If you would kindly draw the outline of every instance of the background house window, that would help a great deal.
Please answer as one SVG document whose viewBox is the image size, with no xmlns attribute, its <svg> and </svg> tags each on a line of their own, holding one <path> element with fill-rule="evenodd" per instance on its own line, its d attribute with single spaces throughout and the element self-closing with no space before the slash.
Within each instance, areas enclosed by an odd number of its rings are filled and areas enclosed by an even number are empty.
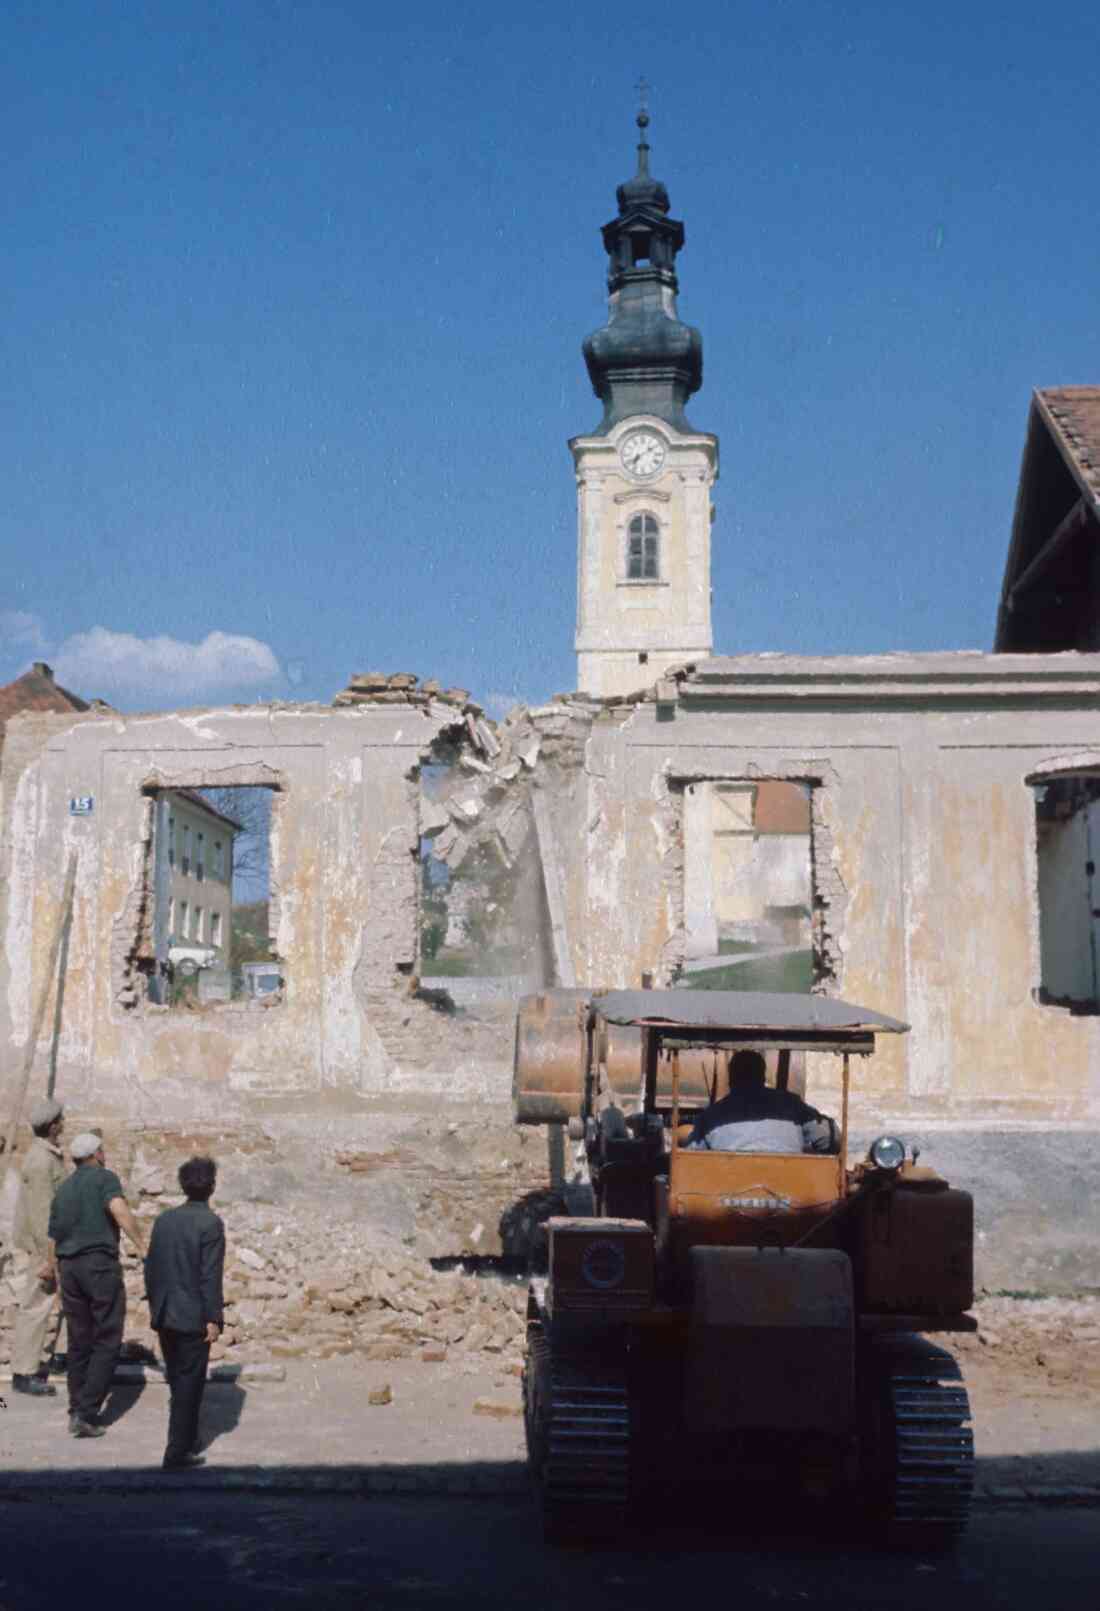
<svg viewBox="0 0 1100 1611">
<path fill-rule="evenodd" d="M 652 514 L 644 513 L 633 517 L 628 526 L 627 577 L 631 580 L 659 579 L 659 528 L 657 520 Z"/>
<path fill-rule="evenodd" d="M 149 949 L 138 964 L 148 979 L 148 999 L 160 1006 L 210 1005 L 254 996 L 249 969 L 255 963 L 272 972 L 279 982 L 268 999 L 280 1002 L 288 973 L 285 960 L 273 956 L 270 908 L 273 788 L 267 785 L 211 786 L 201 782 L 155 791 L 154 835 L 165 833 L 172 856 L 162 855 L 155 841 L 148 862 L 152 921 L 148 932 Z"/>
</svg>

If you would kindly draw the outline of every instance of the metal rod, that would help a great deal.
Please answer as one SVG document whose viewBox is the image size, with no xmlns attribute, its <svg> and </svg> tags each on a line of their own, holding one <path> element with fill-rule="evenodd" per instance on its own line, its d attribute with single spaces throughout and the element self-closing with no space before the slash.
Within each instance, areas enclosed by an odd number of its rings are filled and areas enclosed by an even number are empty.
<svg viewBox="0 0 1100 1611">
<path fill-rule="evenodd" d="M 643 1109 L 647 1112 L 656 1108 L 657 1083 L 657 1068 L 660 1040 L 659 1031 L 653 1028 L 643 1029 L 644 1080 L 643 1091 Z"/>
<path fill-rule="evenodd" d="M 789 1048 L 784 1048 L 779 1051 L 778 1058 L 776 1083 L 777 1089 L 786 1091 L 789 1087 L 790 1064 L 791 1054 Z"/>
<path fill-rule="evenodd" d="M 841 1143 L 840 1152 L 840 1168 L 842 1184 L 846 1178 L 847 1164 L 848 1121 L 850 1078 L 850 1054 L 846 1051 L 843 1055 Z"/>
<path fill-rule="evenodd" d="M 676 1149 L 678 1145 L 680 1073 L 679 1048 L 674 1048 L 672 1055 L 672 1148 Z"/>
</svg>

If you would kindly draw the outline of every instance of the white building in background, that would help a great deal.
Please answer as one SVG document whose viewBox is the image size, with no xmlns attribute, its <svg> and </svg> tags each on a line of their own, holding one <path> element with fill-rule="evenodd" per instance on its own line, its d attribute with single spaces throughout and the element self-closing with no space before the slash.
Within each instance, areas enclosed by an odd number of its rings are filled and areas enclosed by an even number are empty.
<svg viewBox="0 0 1100 1611">
<path fill-rule="evenodd" d="M 168 909 L 169 960 L 175 964 L 188 959 L 207 965 L 229 961 L 232 909 L 233 844 L 241 826 L 192 789 L 179 789 L 166 792 L 169 878 Z"/>
</svg>

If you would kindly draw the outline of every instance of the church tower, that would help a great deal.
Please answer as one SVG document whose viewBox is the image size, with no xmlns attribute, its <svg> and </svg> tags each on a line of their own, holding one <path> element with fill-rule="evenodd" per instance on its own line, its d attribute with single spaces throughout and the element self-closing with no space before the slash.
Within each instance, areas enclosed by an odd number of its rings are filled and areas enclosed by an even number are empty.
<svg viewBox="0 0 1100 1611">
<path fill-rule="evenodd" d="M 678 320 L 676 258 L 685 241 L 683 223 L 670 218 L 666 186 L 649 175 L 648 114 L 640 112 L 637 174 L 617 188 L 618 214 L 601 231 L 608 256 L 609 319 L 583 343 L 588 373 L 605 412 L 594 433 L 571 440 L 578 492 L 577 687 L 599 697 L 627 693 L 650 685 L 670 668 L 711 654 L 710 563 L 711 488 L 718 472 L 717 437 L 695 431 L 684 414 L 685 403 L 702 383 L 702 340 L 698 331 Z"/>
</svg>

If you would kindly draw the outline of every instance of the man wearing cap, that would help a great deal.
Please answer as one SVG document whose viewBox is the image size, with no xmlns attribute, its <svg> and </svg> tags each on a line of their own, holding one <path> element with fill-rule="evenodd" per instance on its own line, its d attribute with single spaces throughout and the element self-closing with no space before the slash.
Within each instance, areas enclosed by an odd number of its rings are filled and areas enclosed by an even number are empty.
<svg viewBox="0 0 1100 1611">
<path fill-rule="evenodd" d="M 116 1174 L 106 1168 L 103 1142 L 97 1134 L 86 1132 L 75 1137 L 69 1149 L 76 1168 L 57 1190 L 49 1216 L 49 1258 L 52 1269 L 60 1271 L 61 1300 L 68 1329 L 68 1379 L 70 1431 L 76 1437 L 99 1437 L 105 1432 L 96 1419 L 111 1382 L 123 1333 L 126 1303 L 118 1251 L 120 1228 L 141 1257 L 145 1246 Z"/>
<path fill-rule="evenodd" d="M 61 1310 L 56 1300 L 57 1284 L 49 1265 L 47 1231 L 52 1198 L 66 1176 L 60 1141 L 63 1125 L 63 1106 L 52 1098 L 37 1103 L 28 1115 L 33 1137 L 22 1162 L 21 1182 L 12 1239 L 26 1267 L 12 1341 L 12 1385 L 15 1392 L 43 1398 L 55 1395 L 55 1388 L 47 1382 L 48 1363 L 54 1352 L 61 1323 Z"/>
</svg>

